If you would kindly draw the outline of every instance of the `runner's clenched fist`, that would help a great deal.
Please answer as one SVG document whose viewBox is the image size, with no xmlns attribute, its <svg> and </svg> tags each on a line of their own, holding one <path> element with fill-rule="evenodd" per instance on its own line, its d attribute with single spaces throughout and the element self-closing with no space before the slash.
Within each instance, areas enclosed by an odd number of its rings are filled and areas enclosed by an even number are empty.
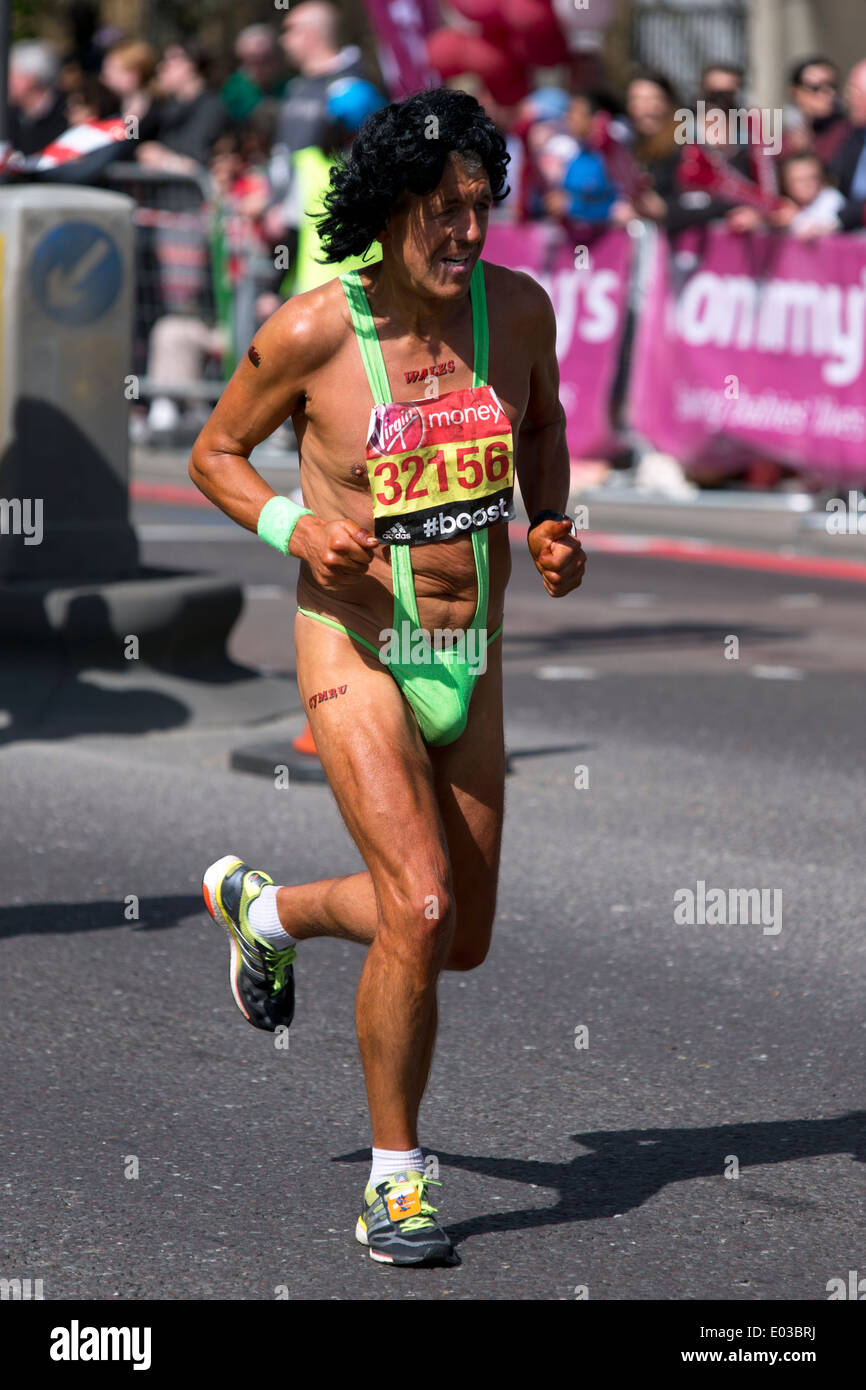
<svg viewBox="0 0 866 1390">
<path fill-rule="evenodd" d="M 293 533 L 290 550 L 309 565 L 317 582 L 327 590 L 339 589 L 354 583 L 366 573 L 379 542 L 372 534 L 349 517 L 327 522 L 314 516 L 307 515 L 300 518 Z"/>
<path fill-rule="evenodd" d="M 580 586 L 586 565 L 586 556 L 579 540 L 572 532 L 571 520 L 547 520 L 539 523 L 530 530 L 527 538 L 530 552 L 548 593 L 554 597 L 561 597 Z"/>
</svg>

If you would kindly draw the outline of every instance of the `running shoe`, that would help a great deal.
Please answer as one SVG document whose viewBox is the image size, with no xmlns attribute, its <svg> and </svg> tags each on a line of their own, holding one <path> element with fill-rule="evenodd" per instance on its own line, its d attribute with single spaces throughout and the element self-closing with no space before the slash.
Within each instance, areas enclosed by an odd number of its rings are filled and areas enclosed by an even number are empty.
<svg viewBox="0 0 866 1390">
<path fill-rule="evenodd" d="M 290 1026 L 294 1014 L 294 974 L 292 965 L 297 953 L 294 946 L 280 951 L 253 930 L 249 922 L 249 909 L 264 887 L 274 882 L 266 873 L 252 869 L 235 855 L 227 855 L 212 864 L 204 874 L 203 895 L 206 907 L 214 921 L 228 932 L 231 946 L 230 983 L 237 1006 L 251 1025 L 272 1033 L 280 1026 Z"/>
<path fill-rule="evenodd" d="M 425 1201 L 425 1188 L 434 1181 L 421 1172 L 410 1170 L 397 1173 L 373 1187 L 368 1185 L 364 1195 L 364 1206 L 356 1226 L 356 1240 L 369 1247 L 370 1257 L 377 1262 L 399 1265 L 416 1265 L 432 1263 L 455 1263 L 456 1257 L 450 1238 L 433 1219 L 436 1209 Z"/>
</svg>

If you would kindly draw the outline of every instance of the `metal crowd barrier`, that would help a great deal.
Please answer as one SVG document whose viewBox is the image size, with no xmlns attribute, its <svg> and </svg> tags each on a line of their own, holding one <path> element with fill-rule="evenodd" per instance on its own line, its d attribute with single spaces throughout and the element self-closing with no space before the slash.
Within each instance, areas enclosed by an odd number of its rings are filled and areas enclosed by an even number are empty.
<svg viewBox="0 0 866 1390">
<path fill-rule="evenodd" d="M 178 402 L 216 402 L 238 358 L 245 352 L 257 326 L 255 307 L 260 293 L 275 286 L 274 264 L 237 212 L 223 208 L 206 170 L 194 175 L 171 174 L 125 161 L 115 161 L 104 172 L 105 185 L 134 199 L 136 302 L 133 363 L 142 398 L 167 397 Z"/>
<path fill-rule="evenodd" d="M 143 395 L 164 394 L 180 398 L 217 399 L 222 387 L 222 373 L 213 371 L 195 381 L 154 381 L 148 374 L 148 356 L 154 327 L 169 315 L 185 316 L 212 330 L 216 324 L 211 243 L 210 181 L 205 173 L 190 177 L 148 169 L 133 162 L 117 162 L 109 166 L 103 179 L 108 186 L 134 199 L 136 299 L 133 364 Z"/>
</svg>

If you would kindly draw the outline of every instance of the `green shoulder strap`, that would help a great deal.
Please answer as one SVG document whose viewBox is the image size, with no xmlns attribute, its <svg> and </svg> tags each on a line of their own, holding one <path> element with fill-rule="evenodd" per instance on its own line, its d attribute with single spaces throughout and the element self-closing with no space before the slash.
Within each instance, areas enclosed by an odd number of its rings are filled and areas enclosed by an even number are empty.
<svg viewBox="0 0 866 1390">
<path fill-rule="evenodd" d="M 367 298 L 357 269 L 340 275 L 346 296 L 373 399 L 376 404 L 387 404 L 392 398 L 382 351 Z M 473 322 L 473 387 L 486 384 L 488 370 L 489 336 L 483 266 L 480 260 L 475 265 L 470 284 L 470 293 Z"/>
<path fill-rule="evenodd" d="M 489 333 L 483 264 L 479 258 L 474 268 L 470 283 L 470 291 L 473 320 L 473 338 L 474 354 L 473 387 L 487 384 L 489 345 Z"/>
<path fill-rule="evenodd" d="M 344 288 L 372 395 L 376 404 L 385 404 L 392 400 L 386 368 L 374 322 L 358 270 L 343 273 L 339 278 Z"/>
<path fill-rule="evenodd" d="M 473 387 L 487 385 L 489 346 L 489 333 L 483 264 L 479 258 L 475 265 L 470 283 L 470 290 L 473 319 L 473 344 L 474 350 Z M 477 605 L 471 628 L 483 629 L 486 625 L 488 605 L 489 543 L 487 528 L 481 531 L 472 531 L 473 552 L 477 578 Z"/>
</svg>

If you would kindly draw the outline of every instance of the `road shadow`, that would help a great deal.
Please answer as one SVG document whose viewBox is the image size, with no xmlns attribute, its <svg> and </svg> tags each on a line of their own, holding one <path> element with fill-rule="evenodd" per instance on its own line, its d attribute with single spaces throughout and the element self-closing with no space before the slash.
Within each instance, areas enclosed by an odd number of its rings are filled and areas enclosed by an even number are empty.
<svg viewBox="0 0 866 1390">
<path fill-rule="evenodd" d="M 0 747 L 24 740 L 51 741 L 67 739 L 85 733 L 137 734 L 177 729 L 190 722 L 190 707 L 170 694 L 129 683 L 122 689 L 105 689 L 91 682 L 84 675 L 95 668 L 87 663 L 63 665 L 36 657 L 15 670 L 8 667 L 0 680 L 0 706 L 8 723 L 0 729 Z"/>
<path fill-rule="evenodd" d="M 206 912 L 201 894 L 179 894 L 156 897 L 140 896 L 138 903 L 138 919 L 128 919 L 124 913 L 132 908 L 121 895 L 115 899 L 73 903 L 63 902 L 0 906 L 0 939 L 19 935 L 65 934 L 130 927 L 137 930 L 154 931 L 180 926 L 187 918 Z"/>
<path fill-rule="evenodd" d="M 677 648 L 695 644 L 723 646 L 724 642 L 732 633 L 732 625 L 742 647 L 747 643 L 798 642 L 808 637 L 809 633 L 803 629 L 751 625 L 734 620 L 727 624 L 692 621 L 641 624 L 626 623 L 597 628 L 582 627 L 560 628 L 550 633 L 509 631 L 504 648 L 511 655 L 530 656 L 536 651 L 547 654 L 552 651 L 561 657 L 567 644 L 572 644 L 581 653 L 617 645 Z"/>
<path fill-rule="evenodd" d="M 509 761 L 515 761 L 553 755 L 591 751 L 596 745 L 582 742 L 574 742 L 548 745 L 532 748 L 517 748 L 507 747 L 507 756 Z"/>
<path fill-rule="evenodd" d="M 562 1163 L 458 1154 L 440 1150 L 435 1154 L 442 1169 L 453 1168 L 512 1183 L 516 1182 L 550 1191 L 556 1198 L 552 1205 L 488 1212 L 455 1224 L 448 1223 L 448 1232 L 456 1246 L 473 1236 L 610 1218 L 641 1206 L 669 1185 L 710 1175 L 723 1181 L 727 1158 L 734 1154 L 741 1169 L 825 1155 L 850 1154 L 855 1162 L 866 1163 L 866 1110 L 831 1118 L 752 1122 L 697 1129 L 653 1129 L 576 1133 L 569 1138 L 590 1151 Z M 760 1200 L 788 1210 L 810 1210 L 813 1204 L 762 1192 Z M 334 1157 L 332 1161 L 369 1164 L 369 1149 Z"/>
<path fill-rule="evenodd" d="M 170 731 L 203 720 L 251 722 L 280 713 L 283 702 L 271 688 L 277 684 L 229 658 L 224 647 L 244 604 L 239 586 L 192 572 L 143 568 L 137 573 L 132 598 L 117 588 L 111 601 L 101 592 L 68 595 L 60 585 L 55 595 L 27 585 L 0 587 L 0 601 L 15 605 L 14 615 L 0 615 L 0 642 L 4 654 L 0 669 L 0 747 L 24 739 L 47 741 L 101 733 L 120 735 Z"/>
</svg>

